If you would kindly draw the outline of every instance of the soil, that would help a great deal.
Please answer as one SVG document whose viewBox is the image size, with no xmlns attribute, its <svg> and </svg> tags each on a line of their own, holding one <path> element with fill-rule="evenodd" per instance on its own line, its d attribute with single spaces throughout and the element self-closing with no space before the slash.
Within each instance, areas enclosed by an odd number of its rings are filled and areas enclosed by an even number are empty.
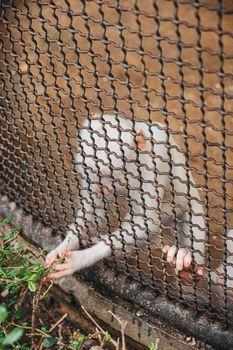
<svg viewBox="0 0 233 350">
<path fill-rule="evenodd" d="M 40 301 L 36 314 L 35 328 L 41 330 L 50 335 L 50 337 L 57 338 L 57 343 L 53 344 L 51 348 L 54 349 L 60 349 L 59 340 L 63 345 L 62 349 L 72 349 L 71 343 L 76 340 L 81 336 L 86 336 L 82 346 L 80 349 L 87 350 L 91 349 L 91 347 L 99 344 L 93 333 L 88 335 L 88 331 L 84 327 L 80 330 L 75 323 L 71 321 L 69 313 L 65 319 L 56 326 L 52 332 L 48 333 L 48 330 L 56 324 L 65 314 L 62 309 L 61 305 L 51 293 L 46 298 Z M 33 293 L 28 292 L 22 304 L 21 303 L 20 321 L 15 320 L 14 323 L 16 324 L 27 323 L 30 327 L 32 324 L 32 303 Z M 25 330 L 23 337 L 20 339 L 19 344 L 22 346 L 28 346 L 32 349 L 39 349 L 39 347 L 41 336 L 34 336 L 34 339 L 36 348 L 33 347 L 30 334 L 31 334 L 31 330 Z M 12 300 L 7 301 L 6 298 L 1 297 L 0 302 L 3 303 L 9 304 Z M 83 320 L 82 324 L 84 325 L 85 321 Z M 35 333 L 40 334 L 36 330 Z M 42 349 L 46 348 L 46 346 L 41 348 Z"/>
</svg>

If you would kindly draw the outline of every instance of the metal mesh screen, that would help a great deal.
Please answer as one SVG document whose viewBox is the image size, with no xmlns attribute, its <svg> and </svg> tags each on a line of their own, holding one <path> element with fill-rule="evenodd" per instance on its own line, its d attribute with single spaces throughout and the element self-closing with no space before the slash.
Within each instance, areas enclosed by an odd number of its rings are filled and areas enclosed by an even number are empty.
<svg viewBox="0 0 233 350">
<path fill-rule="evenodd" d="M 231 1 L 122 0 L 88 1 L 63 0 L 55 1 L 15 1 L 1 1 L 0 42 L 0 118 L 1 122 L 0 175 L 1 192 L 27 211 L 53 227 L 55 233 L 65 233 L 71 223 L 81 234 L 84 245 L 90 246 L 104 235 L 112 249 L 112 262 L 115 268 L 170 297 L 175 298 L 209 314 L 219 316 L 226 321 L 231 315 L 233 288 L 233 235 L 230 230 L 233 225 L 232 215 L 233 175 L 232 151 L 233 119 L 233 7 Z M 205 276 L 198 279 L 194 268 L 176 275 L 174 267 L 166 262 L 162 249 L 165 244 L 182 245 L 190 250 L 194 261 L 199 248 L 199 267 L 204 267 Z"/>
</svg>

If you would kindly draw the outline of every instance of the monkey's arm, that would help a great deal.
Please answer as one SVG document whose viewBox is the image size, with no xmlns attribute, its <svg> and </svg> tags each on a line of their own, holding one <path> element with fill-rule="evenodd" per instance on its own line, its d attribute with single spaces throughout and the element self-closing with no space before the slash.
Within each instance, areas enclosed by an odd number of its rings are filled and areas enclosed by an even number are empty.
<svg viewBox="0 0 233 350">
<path fill-rule="evenodd" d="M 54 263 L 54 272 L 50 273 L 47 277 L 49 279 L 58 279 L 72 274 L 75 272 L 88 267 L 105 258 L 111 255 L 111 247 L 115 250 L 123 249 L 124 246 L 128 245 L 132 245 L 136 240 L 145 236 L 145 226 L 142 219 L 136 215 L 132 218 L 130 214 L 128 213 L 122 225 L 122 229 L 116 231 L 111 235 L 105 235 L 101 236 L 102 239 L 103 240 L 89 248 L 83 250 L 71 251 L 67 251 L 64 255 L 66 262 L 62 264 L 58 263 Z M 142 210 L 140 206 L 140 213 Z"/>
</svg>

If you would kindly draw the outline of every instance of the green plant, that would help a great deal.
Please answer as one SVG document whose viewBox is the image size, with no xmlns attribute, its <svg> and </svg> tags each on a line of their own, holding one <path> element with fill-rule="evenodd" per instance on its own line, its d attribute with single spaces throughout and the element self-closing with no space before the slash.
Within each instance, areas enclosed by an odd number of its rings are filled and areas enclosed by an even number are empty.
<svg viewBox="0 0 233 350">
<path fill-rule="evenodd" d="M 17 235 L 21 230 L 20 228 L 16 228 L 11 230 L 9 234 L 5 237 L 6 236 L 0 236 L 0 287 L 7 287 L 8 291 L 12 297 L 17 296 L 20 291 L 23 287 L 27 287 L 32 292 L 36 292 L 38 284 L 36 283 L 48 272 L 42 264 L 35 264 L 30 261 L 30 252 L 24 249 L 16 248 L 14 247 L 14 243 L 17 237 Z M 3 219 L 0 223 L 4 223 Z"/>
<path fill-rule="evenodd" d="M 22 230 L 19 228 L 12 228 L 8 233 L 5 225 L 11 221 L 8 217 L 4 219 L 0 220 L 0 287 L 1 295 L 7 302 L 7 308 L 5 304 L 0 305 L 0 349 L 8 348 L 14 344 L 14 349 L 26 350 L 30 348 L 26 345 L 21 346 L 16 344 L 22 337 L 26 329 L 30 328 L 23 318 L 22 306 L 26 299 L 32 295 L 32 317 L 31 315 L 32 324 L 31 329 L 34 330 L 35 324 L 35 316 L 41 294 L 43 279 L 48 272 L 42 264 L 34 263 L 32 261 L 32 253 L 28 250 L 17 247 L 16 241 L 18 235 Z"/>
<path fill-rule="evenodd" d="M 52 269 L 48 270 L 41 264 L 33 262 L 33 255 L 31 251 L 18 247 L 17 243 L 17 236 L 21 233 L 21 228 L 13 228 L 9 230 L 9 225 L 10 219 L 7 218 L 0 221 L 0 294 L 4 301 L 0 307 L 0 350 L 12 349 L 17 350 L 67 349 L 74 350 L 80 350 L 85 348 L 85 341 L 91 341 L 94 345 L 98 344 L 99 349 L 106 349 L 109 344 L 119 350 L 126 350 L 125 333 L 126 322 L 109 311 L 112 316 L 120 324 L 121 337 L 116 340 L 96 322 L 83 306 L 83 310 L 96 326 L 96 332 L 87 336 L 81 335 L 79 331 L 72 331 L 67 327 L 64 336 L 62 330 L 67 314 L 62 315 L 58 320 L 52 315 L 52 324 L 47 322 L 41 321 L 45 312 L 51 317 L 51 310 L 46 305 L 46 297 L 49 291 L 53 287 L 53 283 L 44 282 L 44 278 Z M 159 350 L 151 345 L 148 350 Z"/>
<path fill-rule="evenodd" d="M 1 329 L 0 338 L 0 348 L 1 350 L 5 348 L 7 346 L 9 346 L 13 344 L 19 340 L 22 336 L 24 332 L 22 328 L 18 327 L 14 327 L 9 333 L 3 332 Z M 3 324 L 6 320 L 8 316 L 8 312 L 6 307 L 4 305 L 0 305 L 0 324 Z"/>
<path fill-rule="evenodd" d="M 148 345 L 148 349 L 151 350 L 159 350 L 158 344 L 159 344 L 160 339 L 157 339 L 156 342 L 150 342 Z"/>
<path fill-rule="evenodd" d="M 79 336 L 78 337 L 78 338 L 71 343 L 72 348 L 76 350 L 80 350 L 84 342 L 85 338 L 85 336 L 81 335 Z"/>
<path fill-rule="evenodd" d="M 47 269 L 41 264 L 33 262 L 34 258 L 33 253 L 27 249 L 20 248 L 17 243 L 17 238 L 21 231 L 21 228 L 9 228 L 10 218 L 0 220 L 0 298 L 2 298 L 0 309 L 0 350 L 12 349 L 17 350 L 67 349 L 74 350 L 82 350 L 86 338 L 77 331 L 73 332 L 67 325 L 63 336 L 62 331 L 67 314 L 62 315 L 58 320 L 54 317 L 53 312 L 46 305 L 46 297 L 49 291 L 53 286 L 53 282 L 45 282 L 44 279 L 51 269 Z M 49 316 L 52 321 L 52 326 L 48 319 Z M 89 339 L 94 339 L 91 334 Z M 111 337 L 107 336 L 106 342 Z M 95 339 L 94 344 L 99 341 Z"/>
</svg>

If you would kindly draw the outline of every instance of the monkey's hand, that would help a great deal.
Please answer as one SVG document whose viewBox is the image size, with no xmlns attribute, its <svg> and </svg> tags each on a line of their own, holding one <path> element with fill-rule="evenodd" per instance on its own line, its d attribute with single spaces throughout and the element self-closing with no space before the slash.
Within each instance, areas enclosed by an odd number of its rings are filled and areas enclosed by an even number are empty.
<svg viewBox="0 0 233 350">
<path fill-rule="evenodd" d="M 72 251 L 70 250 L 78 249 L 79 247 L 79 240 L 77 236 L 75 235 L 70 231 L 69 231 L 65 239 L 54 249 L 51 252 L 47 254 L 45 262 L 45 266 L 48 267 L 49 267 L 57 262 L 59 258 L 63 258 L 67 252 Z"/>
<path fill-rule="evenodd" d="M 45 278 L 47 279 L 54 280 L 62 278 L 66 276 L 72 275 L 73 273 L 82 269 L 88 266 L 92 263 L 90 260 L 90 254 L 89 249 L 83 249 L 85 250 L 72 251 L 68 251 L 64 253 L 63 259 L 64 263 L 60 263 L 58 262 L 53 265 L 54 270 Z"/>
<path fill-rule="evenodd" d="M 192 255 L 189 249 L 185 248 L 177 248 L 174 244 L 173 246 L 167 245 L 163 247 L 162 252 L 167 255 L 167 262 L 168 262 L 176 266 L 176 272 L 179 272 L 185 269 L 192 269 L 193 262 Z M 203 268 L 196 268 L 195 273 L 199 276 L 203 276 L 204 272 Z"/>
<path fill-rule="evenodd" d="M 54 269 L 46 278 L 46 280 L 54 280 L 62 278 L 66 276 L 71 275 L 76 271 L 79 270 L 79 262 L 82 262 L 82 258 L 80 253 L 82 253 L 82 250 L 78 251 L 67 251 L 63 252 L 63 263 L 60 263 L 57 259 L 53 264 L 53 269 Z"/>
<path fill-rule="evenodd" d="M 66 261 L 63 263 L 55 262 L 57 263 L 53 264 L 54 271 L 49 274 L 46 279 L 59 279 L 66 276 L 70 275 L 77 271 L 90 266 L 111 254 L 111 248 L 102 241 L 91 247 L 82 250 L 72 251 L 66 251 L 63 257 Z"/>
</svg>

